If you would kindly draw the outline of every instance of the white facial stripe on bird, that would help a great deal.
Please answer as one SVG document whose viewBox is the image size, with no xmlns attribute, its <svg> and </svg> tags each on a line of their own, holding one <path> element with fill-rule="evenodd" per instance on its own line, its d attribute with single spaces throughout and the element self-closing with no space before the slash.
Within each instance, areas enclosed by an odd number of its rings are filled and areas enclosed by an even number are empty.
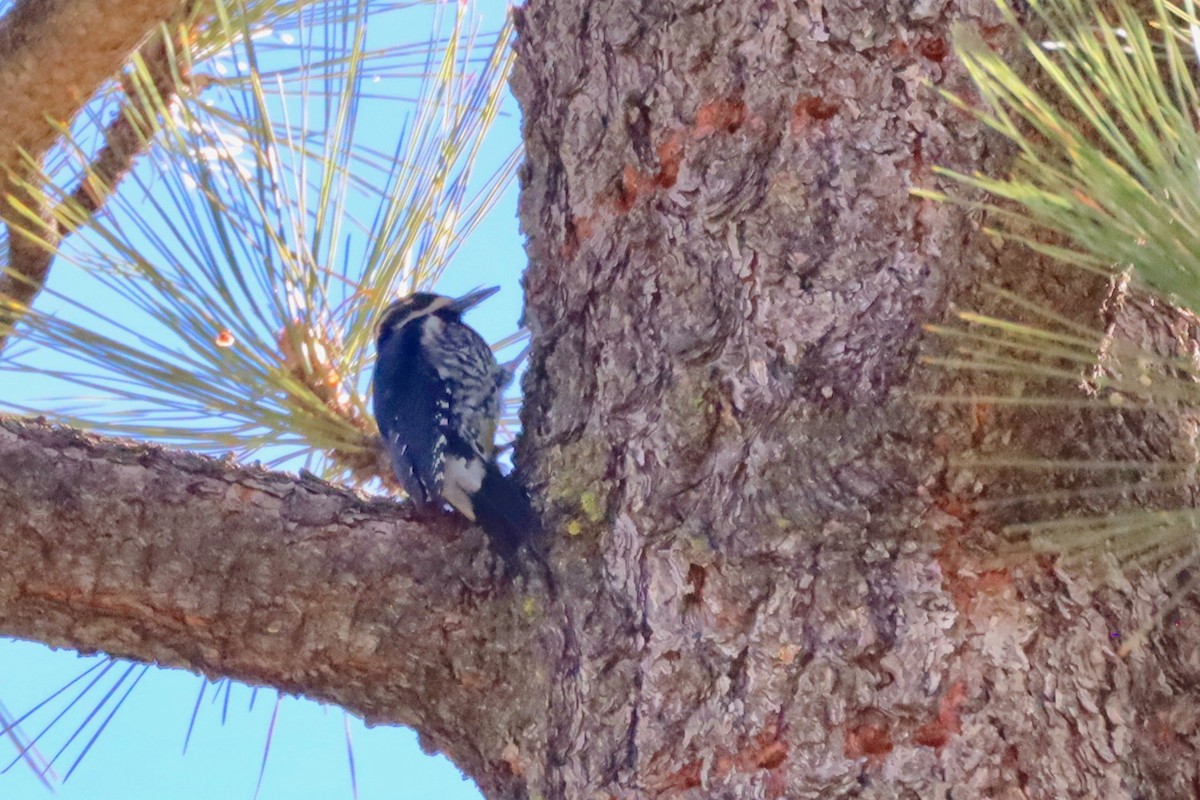
<svg viewBox="0 0 1200 800">
<path fill-rule="evenodd" d="M 453 304 L 453 299 L 439 295 L 434 301 L 421 308 L 412 310 L 393 321 L 393 314 L 386 315 L 380 323 L 376 332 L 376 337 L 386 327 L 393 331 L 399 331 L 409 324 L 423 317 L 431 315 L 440 310 Z M 441 321 L 436 317 L 431 318 L 436 320 Z"/>
<path fill-rule="evenodd" d="M 447 502 L 471 521 L 475 521 L 475 516 L 470 497 L 480 490 L 485 474 L 485 464 L 479 459 L 468 460 L 457 456 L 452 456 L 445 459 L 442 495 Z"/>
</svg>

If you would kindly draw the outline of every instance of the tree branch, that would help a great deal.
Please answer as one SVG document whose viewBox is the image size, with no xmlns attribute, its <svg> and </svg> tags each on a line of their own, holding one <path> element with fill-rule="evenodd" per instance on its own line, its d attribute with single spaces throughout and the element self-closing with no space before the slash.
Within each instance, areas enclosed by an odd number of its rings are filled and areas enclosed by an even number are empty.
<svg viewBox="0 0 1200 800">
<path fill-rule="evenodd" d="M 35 158 L 48 148 L 56 136 L 52 121 L 69 120 L 95 92 L 102 82 L 114 76 L 143 39 L 182 7 L 180 0 L 122 0 L 115 14 L 113 4 L 96 0 L 18 0 L 13 10 L 0 21 L 0 106 L 6 110 L 0 121 L 0 171 L 6 175 L 21 167 L 21 150 Z"/>
<path fill-rule="evenodd" d="M 0 352 L 5 347 L 9 332 L 20 317 L 20 309 L 29 306 L 44 285 L 59 241 L 73 229 L 60 221 L 64 217 L 10 184 L 10 175 L 28 172 L 28 164 L 22 164 L 20 150 L 0 150 L 5 170 L 0 183 L 24 205 L 37 211 L 44 224 L 40 230 L 32 231 L 29 224 L 5 197 L 0 213 L 7 224 L 9 243 L 8 271 L 0 273 L 0 296 L 13 303 L 0 312 Z M 105 132 L 105 143 L 71 195 L 72 203 L 89 212 L 95 212 L 132 166 L 136 156 L 142 152 L 155 111 L 133 85 L 125 85 L 126 100 L 121 110 Z M 156 94 L 164 105 L 175 99 L 177 89 L 171 67 L 171 51 L 177 52 L 182 42 L 177 32 L 170 48 L 162 35 L 155 34 L 139 51 Z M 34 25 L 22 3 L 0 23 L 0 74 L 23 52 L 21 46 L 31 31 L 24 37 L 17 32 L 20 26 Z M 38 143 L 24 146 L 27 152 L 37 156 L 46 149 L 53 137 L 43 138 L 33 126 L 23 133 Z M 66 116 L 72 116 L 94 93 L 94 87 L 85 95 L 75 92 L 76 105 Z M 118 63 L 95 81 L 95 85 L 115 74 L 122 64 Z M 73 92 L 58 92 L 70 98 Z"/>
<path fill-rule="evenodd" d="M 193 454 L 100 438 L 37 424 L 0 419 L 0 549 L 5 567 L 0 577 L 0 634 L 237 679 L 339 704 L 371 722 L 410 724 L 422 734 L 425 746 L 443 750 L 489 792 L 511 794 L 513 731 L 528 732 L 521 747 L 545 746 L 547 691 L 536 688 L 562 651 L 560 622 L 552 621 L 544 596 L 492 582 L 493 560 L 480 534 L 463 530 L 453 517 L 424 523 L 390 500 L 367 501 L 323 482 L 240 467 Z"/>
</svg>

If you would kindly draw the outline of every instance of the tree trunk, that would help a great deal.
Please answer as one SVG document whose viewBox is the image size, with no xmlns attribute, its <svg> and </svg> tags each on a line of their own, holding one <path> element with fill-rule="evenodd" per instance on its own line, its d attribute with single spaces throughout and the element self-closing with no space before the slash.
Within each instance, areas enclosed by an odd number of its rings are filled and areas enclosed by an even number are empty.
<svg viewBox="0 0 1200 800">
<path fill-rule="evenodd" d="M 493 573 L 480 535 L 451 520 L 415 521 L 391 502 L 366 503 L 332 488 L 197 458 L 8 423 L 0 431 L 0 631 L 267 684 L 340 703 L 377 721 L 409 723 L 496 798 L 955 797 L 1001 798 L 1192 797 L 1198 793 L 1197 625 L 1183 625 L 1124 660 L 1114 657 L 1109 636 L 1145 615 L 1162 594 L 1151 584 L 1104 590 L 1096 579 L 1034 564 L 987 572 L 984 523 L 960 511 L 971 486 L 946 472 L 945 455 L 996 431 L 968 414 L 934 412 L 912 399 L 920 325 L 997 278 L 1061 307 L 1100 298 L 1095 280 L 1047 272 L 1023 255 L 995 248 L 960 211 L 910 198 L 908 188 L 932 183 L 930 165 L 1001 170 L 1004 156 L 978 126 L 923 85 L 970 91 L 948 47 L 951 20 L 1002 35 L 989 2 L 919 3 L 533 0 L 520 12 L 516 93 L 526 115 L 521 220 L 529 239 L 528 318 L 533 340 L 519 461 L 545 514 L 558 593 L 552 598 L 536 575 L 508 586 Z"/>
<path fill-rule="evenodd" d="M 590 3 L 585 0 L 530 0 L 520 15 L 516 93 L 523 110 L 527 154 L 520 212 L 531 262 L 526 278 L 534 349 L 526 391 L 525 460 L 561 540 L 555 553 L 574 639 L 549 708 L 558 732 L 529 774 L 535 797 L 949 797 L 1192 797 L 1197 791 L 1196 630 L 1172 634 L 1171 652 L 1140 650 L 1125 661 L 1115 657 L 1109 634 L 1130 627 L 1129 603 L 1145 616 L 1161 589 L 1096 600 L 1094 580 L 1032 565 L 987 573 L 979 535 L 945 469 L 945 455 L 976 436 L 964 414 L 934 414 L 911 399 L 919 328 L 988 281 L 1001 280 L 1068 312 L 1099 307 L 1100 282 L 1079 274 L 1053 274 L 1027 255 L 995 248 L 959 210 L 914 199 L 910 187 L 934 185 L 931 165 L 1002 172 L 1005 154 L 984 131 L 922 84 L 972 94 L 948 44 L 951 22 L 974 26 L 994 40 L 1006 33 L 989 3 L 781 3 L 752 0 Z"/>
</svg>

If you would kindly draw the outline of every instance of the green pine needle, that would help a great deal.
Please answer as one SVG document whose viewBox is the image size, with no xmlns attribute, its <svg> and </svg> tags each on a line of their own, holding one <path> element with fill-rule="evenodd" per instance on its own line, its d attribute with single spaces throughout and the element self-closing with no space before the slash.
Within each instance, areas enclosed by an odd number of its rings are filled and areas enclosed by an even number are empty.
<svg viewBox="0 0 1200 800">
<path fill-rule="evenodd" d="M 959 194 L 922 189 L 915 194 L 988 212 L 996 234 L 1048 256 L 1163 297 L 1191 311 L 1200 311 L 1200 131 L 1200 94 L 1196 86 L 1200 32 L 1191 0 L 1183 8 L 1165 0 L 1140 4 L 1119 0 L 1099 6 L 1082 0 L 1031 3 L 1040 26 L 1037 39 L 1021 26 L 1009 8 L 1002 6 L 1007 20 L 1036 65 L 1036 79 L 1028 81 L 965 26 L 955 32 L 955 49 L 978 89 L 979 102 L 944 96 L 1013 143 L 1019 154 L 1013 173 L 1005 178 L 938 170 L 963 188 L 984 192 L 982 202 Z M 956 325 L 930 327 L 941 350 L 924 360 L 933 367 L 976 374 L 970 393 L 925 398 L 937 402 L 1078 409 L 1111 414 L 1167 413 L 1193 419 L 1200 408 L 1200 363 L 1147 351 L 1075 323 L 1025 298 L 1002 292 L 999 299 L 1034 319 L 1030 323 L 964 312 Z M 1034 552 L 1051 552 L 1067 563 L 1112 558 L 1129 569 L 1155 569 L 1177 599 L 1193 585 L 1180 577 L 1196 566 L 1200 510 L 1177 504 L 1192 494 L 1197 464 L 1126 459 L 1044 459 L 1017 453 L 994 452 L 959 460 L 958 465 L 974 476 L 1012 470 L 1035 471 L 1060 486 L 981 500 L 978 508 L 1020 513 L 1026 520 L 1006 528 L 1011 544 L 1001 557 L 1010 562 Z M 1126 653 L 1168 608 L 1124 644 Z M 1062 510 L 1100 507 L 1101 513 Z"/>
<path fill-rule="evenodd" d="M 71 202 L 63 175 L 46 174 L 28 189 L 41 204 L 61 209 L 56 221 L 75 231 L 62 248 L 56 270 L 79 269 L 97 289 L 83 297 L 46 289 L 55 310 L 28 309 L 19 333 L 30 347 L 4 354 L 0 371 L 41 373 L 91 394 L 36 411 L 100 432 L 150 438 L 207 450 L 266 455 L 276 462 L 321 453 L 325 474 L 361 483 L 380 476 L 374 427 L 367 412 L 367 377 L 373 360 L 373 322 L 396 295 L 431 286 L 516 172 L 515 154 L 488 177 L 473 174 L 481 143 L 499 110 L 510 62 L 507 25 L 485 48 L 468 28 L 467 9 L 437 5 L 433 32 L 422 48 L 368 46 L 368 22 L 381 13 L 375 2 L 287 3 L 289 18 L 278 3 L 219 0 L 214 18 L 200 29 L 190 52 L 174 54 L 180 103 L 165 103 L 135 64 L 130 77 L 146 107 L 158 113 L 145 154 L 99 215 L 90 215 Z M 391 143 L 365 121 L 364 91 L 395 92 L 396 81 L 373 79 L 400 69 L 423 76 L 402 85 L 416 100 L 390 99 Z M 293 30 L 290 52 L 262 45 L 266 24 Z M 63 149 L 73 163 L 86 163 L 87 143 L 67 130 Z M 215 71 L 217 61 L 232 63 L 232 76 Z M 38 231 L 38 215 L 28 209 L 29 229 Z M 45 349 L 56 352 L 55 367 L 46 367 Z"/>
<path fill-rule="evenodd" d="M 949 94 L 947 98 L 1016 144 L 1020 154 L 1014 173 L 1005 179 L 939 169 L 939 173 L 997 199 L 974 204 L 1002 222 L 1016 219 L 1071 243 L 1068 247 L 1051 247 L 1001 227 L 997 232 L 1076 265 L 1109 272 L 1129 268 L 1139 283 L 1193 309 L 1200 308 L 1200 192 L 1196 191 L 1200 158 L 1200 134 L 1195 123 L 1200 109 L 1194 77 L 1197 61 L 1191 35 L 1197 23 L 1191 14 L 1166 0 L 1151 0 L 1146 18 L 1127 0 L 1096 6 L 1083 0 L 1059 0 L 1032 5 L 1047 34 L 1036 39 L 1018 25 L 1010 10 L 1004 10 L 1049 88 L 1039 91 L 967 26 L 955 30 L 955 46 L 983 101 L 977 107 Z M 923 196 L 946 198 L 945 193 L 923 192 Z"/>
</svg>

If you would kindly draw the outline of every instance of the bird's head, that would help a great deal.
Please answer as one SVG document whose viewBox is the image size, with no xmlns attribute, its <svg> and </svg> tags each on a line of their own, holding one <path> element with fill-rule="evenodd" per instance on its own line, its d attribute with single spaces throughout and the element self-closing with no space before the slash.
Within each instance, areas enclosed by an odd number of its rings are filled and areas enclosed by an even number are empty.
<svg viewBox="0 0 1200 800">
<path fill-rule="evenodd" d="M 500 287 L 490 287 L 470 292 L 458 298 L 423 292 L 417 292 L 394 302 L 385 309 L 376 327 L 376 337 L 377 341 L 408 326 L 430 315 L 437 315 L 446 321 L 458 321 L 464 312 L 486 299 L 498 291 Z"/>
</svg>

